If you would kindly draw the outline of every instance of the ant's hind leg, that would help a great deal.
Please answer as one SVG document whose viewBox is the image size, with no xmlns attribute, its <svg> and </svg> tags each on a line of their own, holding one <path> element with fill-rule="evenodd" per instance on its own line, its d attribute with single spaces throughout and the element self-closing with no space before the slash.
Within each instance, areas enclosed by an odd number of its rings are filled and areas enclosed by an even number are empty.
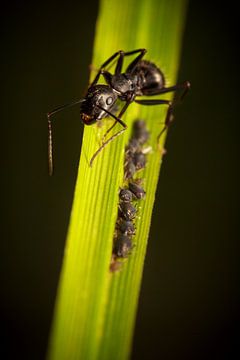
<svg viewBox="0 0 240 360">
<path fill-rule="evenodd" d="M 166 117 L 164 124 L 164 127 L 163 128 L 157 137 L 157 142 L 159 146 L 160 143 L 160 139 L 163 134 L 169 127 L 172 122 L 173 122 L 174 118 L 172 111 L 172 108 L 169 107 Z"/>
<path fill-rule="evenodd" d="M 169 100 L 166 100 L 154 99 L 152 100 L 137 100 L 133 101 L 135 102 L 142 105 L 168 105 L 168 109 L 166 117 L 164 122 L 164 126 L 157 138 L 158 145 L 162 135 L 170 125 L 173 120 L 173 107 L 174 107 L 173 103 Z"/>
<path fill-rule="evenodd" d="M 174 100 L 174 102 L 175 104 L 182 101 L 190 89 L 190 85 L 191 86 L 189 81 L 185 81 L 185 82 L 177 84 L 173 86 L 169 87 L 165 87 L 158 89 L 159 88 L 149 89 L 145 89 L 144 91 L 144 95 L 149 96 L 158 95 L 167 93 L 171 92 L 182 91 L 182 92 L 178 98 Z"/>
</svg>

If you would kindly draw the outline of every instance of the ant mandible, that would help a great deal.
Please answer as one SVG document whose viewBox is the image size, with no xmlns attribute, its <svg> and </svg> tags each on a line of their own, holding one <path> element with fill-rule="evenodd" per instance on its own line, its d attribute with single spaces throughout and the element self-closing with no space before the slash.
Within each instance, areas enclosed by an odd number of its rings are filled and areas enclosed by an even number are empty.
<svg viewBox="0 0 240 360">
<path fill-rule="evenodd" d="M 95 78 L 90 85 L 84 98 L 57 108 L 47 113 L 48 123 L 48 153 L 49 175 L 53 174 L 52 134 L 52 127 L 51 116 L 67 107 L 80 104 L 80 115 L 82 122 L 86 125 L 91 125 L 110 115 L 115 121 L 113 125 L 109 128 L 104 136 L 104 139 L 117 123 L 121 124 L 123 128 L 113 135 L 99 147 L 90 160 L 90 166 L 92 166 L 94 160 L 99 153 L 112 141 L 126 130 L 127 126 L 121 119 L 130 104 L 133 102 L 143 105 L 160 105 L 164 104 L 168 106 L 168 110 L 165 122 L 165 126 L 159 135 L 158 140 L 169 125 L 172 119 L 172 114 L 174 103 L 168 100 L 160 99 L 135 99 L 139 96 L 150 96 L 172 92 L 178 90 L 183 90 L 182 94 L 179 100 L 183 99 L 190 87 L 190 83 L 188 81 L 169 87 L 165 87 L 165 77 L 161 70 L 153 63 L 142 59 L 147 51 L 146 49 L 138 49 L 133 51 L 125 52 L 121 50 L 115 53 L 102 64 Z M 138 54 L 136 57 L 128 66 L 125 73 L 122 73 L 123 61 L 126 56 L 134 55 Z M 125 104 L 117 116 L 112 112 L 118 99 L 122 100 Z M 118 57 L 114 73 L 113 75 L 104 68 L 108 67 L 114 60 Z M 105 78 L 107 85 L 97 84 L 101 75 Z"/>
</svg>

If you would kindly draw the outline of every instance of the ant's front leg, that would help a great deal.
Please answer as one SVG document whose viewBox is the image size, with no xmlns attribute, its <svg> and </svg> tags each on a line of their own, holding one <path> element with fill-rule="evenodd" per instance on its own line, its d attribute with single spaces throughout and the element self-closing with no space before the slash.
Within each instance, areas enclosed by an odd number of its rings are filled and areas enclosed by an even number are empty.
<svg viewBox="0 0 240 360">
<path fill-rule="evenodd" d="M 99 105 L 97 105 L 100 109 L 104 111 L 110 116 L 114 118 L 115 120 L 114 127 L 117 122 L 121 124 L 123 127 L 123 129 L 119 131 L 115 134 L 110 137 L 107 141 L 102 143 L 102 144 L 94 154 L 91 159 L 90 162 L 90 166 L 91 168 L 94 160 L 101 151 L 112 141 L 119 136 L 127 129 L 127 125 L 120 119 L 120 116 L 118 117 L 113 114 Z M 123 110 L 125 107 L 125 105 L 120 114 L 122 117 L 123 113 Z M 125 108 L 125 111 L 124 112 L 127 110 Z"/>
<path fill-rule="evenodd" d="M 126 102 L 119 114 L 118 116 L 118 120 L 115 120 L 115 121 L 111 127 L 107 130 L 105 134 L 104 133 L 102 140 L 103 138 L 103 144 L 105 140 L 107 135 L 115 126 L 119 121 L 120 118 L 121 120 L 121 118 L 126 111 L 128 107 L 132 101 L 131 100 L 127 102 Z"/>
</svg>

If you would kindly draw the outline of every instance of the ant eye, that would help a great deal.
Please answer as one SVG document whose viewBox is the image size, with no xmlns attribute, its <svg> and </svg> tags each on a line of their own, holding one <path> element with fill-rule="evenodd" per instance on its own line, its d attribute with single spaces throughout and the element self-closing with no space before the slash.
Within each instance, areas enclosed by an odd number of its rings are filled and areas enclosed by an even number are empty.
<svg viewBox="0 0 240 360">
<path fill-rule="evenodd" d="M 106 100 L 106 104 L 109 105 L 111 105 L 113 101 L 113 98 L 112 97 L 108 97 Z"/>
</svg>

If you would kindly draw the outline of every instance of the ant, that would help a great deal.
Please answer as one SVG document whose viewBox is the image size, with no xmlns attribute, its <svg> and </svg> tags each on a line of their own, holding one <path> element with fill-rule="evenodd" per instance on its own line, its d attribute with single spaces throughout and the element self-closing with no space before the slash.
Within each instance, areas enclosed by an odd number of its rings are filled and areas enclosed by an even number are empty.
<svg viewBox="0 0 240 360">
<path fill-rule="evenodd" d="M 162 94 L 182 89 L 183 92 L 179 100 L 183 99 L 190 87 L 190 83 L 188 81 L 169 87 L 165 87 L 165 77 L 161 70 L 153 63 L 142 59 L 148 50 L 144 49 L 138 49 L 133 51 L 125 52 L 121 50 L 115 53 L 102 64 L 96 76 L 90 85 L 84 98 L 69 104 L 64 105 L 47 113 L 48 123 L 48 153 L 49 175 L 52 175 L 53 171 L 52 136 L 52 129 L 51 116 L 67 107 L 80 104 L 80 115 L 82 122 L 86 125 L 91 125 L 100 121 L 107 116 L 111 116 L 115 121 L 113 125 L 108 129 L 103 138 L 103 142 L 99 149 L 95 152 L 90 161 L 90 166 L 92 166 L 94 160 L 99 153 L 112 141 L 126 130 L 127 126 L 121 119 L 130 104 L 133 102 L 143 105 L 160 105 L 164 104 L 168 106 L 168 110 L 164 128 L 158 136 L 158 141 L 162 134 L 167 128 L 171 122 L 174 103 L 168 100 L 160 99 L 135 99 L 139 96 L 150 96 Z M 123 61 L 125 57 L 129 56 L 137 54 L 134 60 L 128 66 L 125 72 L 122 74 Z M 117 123 L 121 124 L 123 128 L 113 135 L 106 142 L 104 139 Z M 117 116 L 113 113 L 118 99 L 122 100 L 125 104 Z M 104 68 L 111 66 L 118 56 L 114 73 L 113 75 Z M 102 74 L 107 84 L 98 84 L 99 79 Z"/>
</svg>

